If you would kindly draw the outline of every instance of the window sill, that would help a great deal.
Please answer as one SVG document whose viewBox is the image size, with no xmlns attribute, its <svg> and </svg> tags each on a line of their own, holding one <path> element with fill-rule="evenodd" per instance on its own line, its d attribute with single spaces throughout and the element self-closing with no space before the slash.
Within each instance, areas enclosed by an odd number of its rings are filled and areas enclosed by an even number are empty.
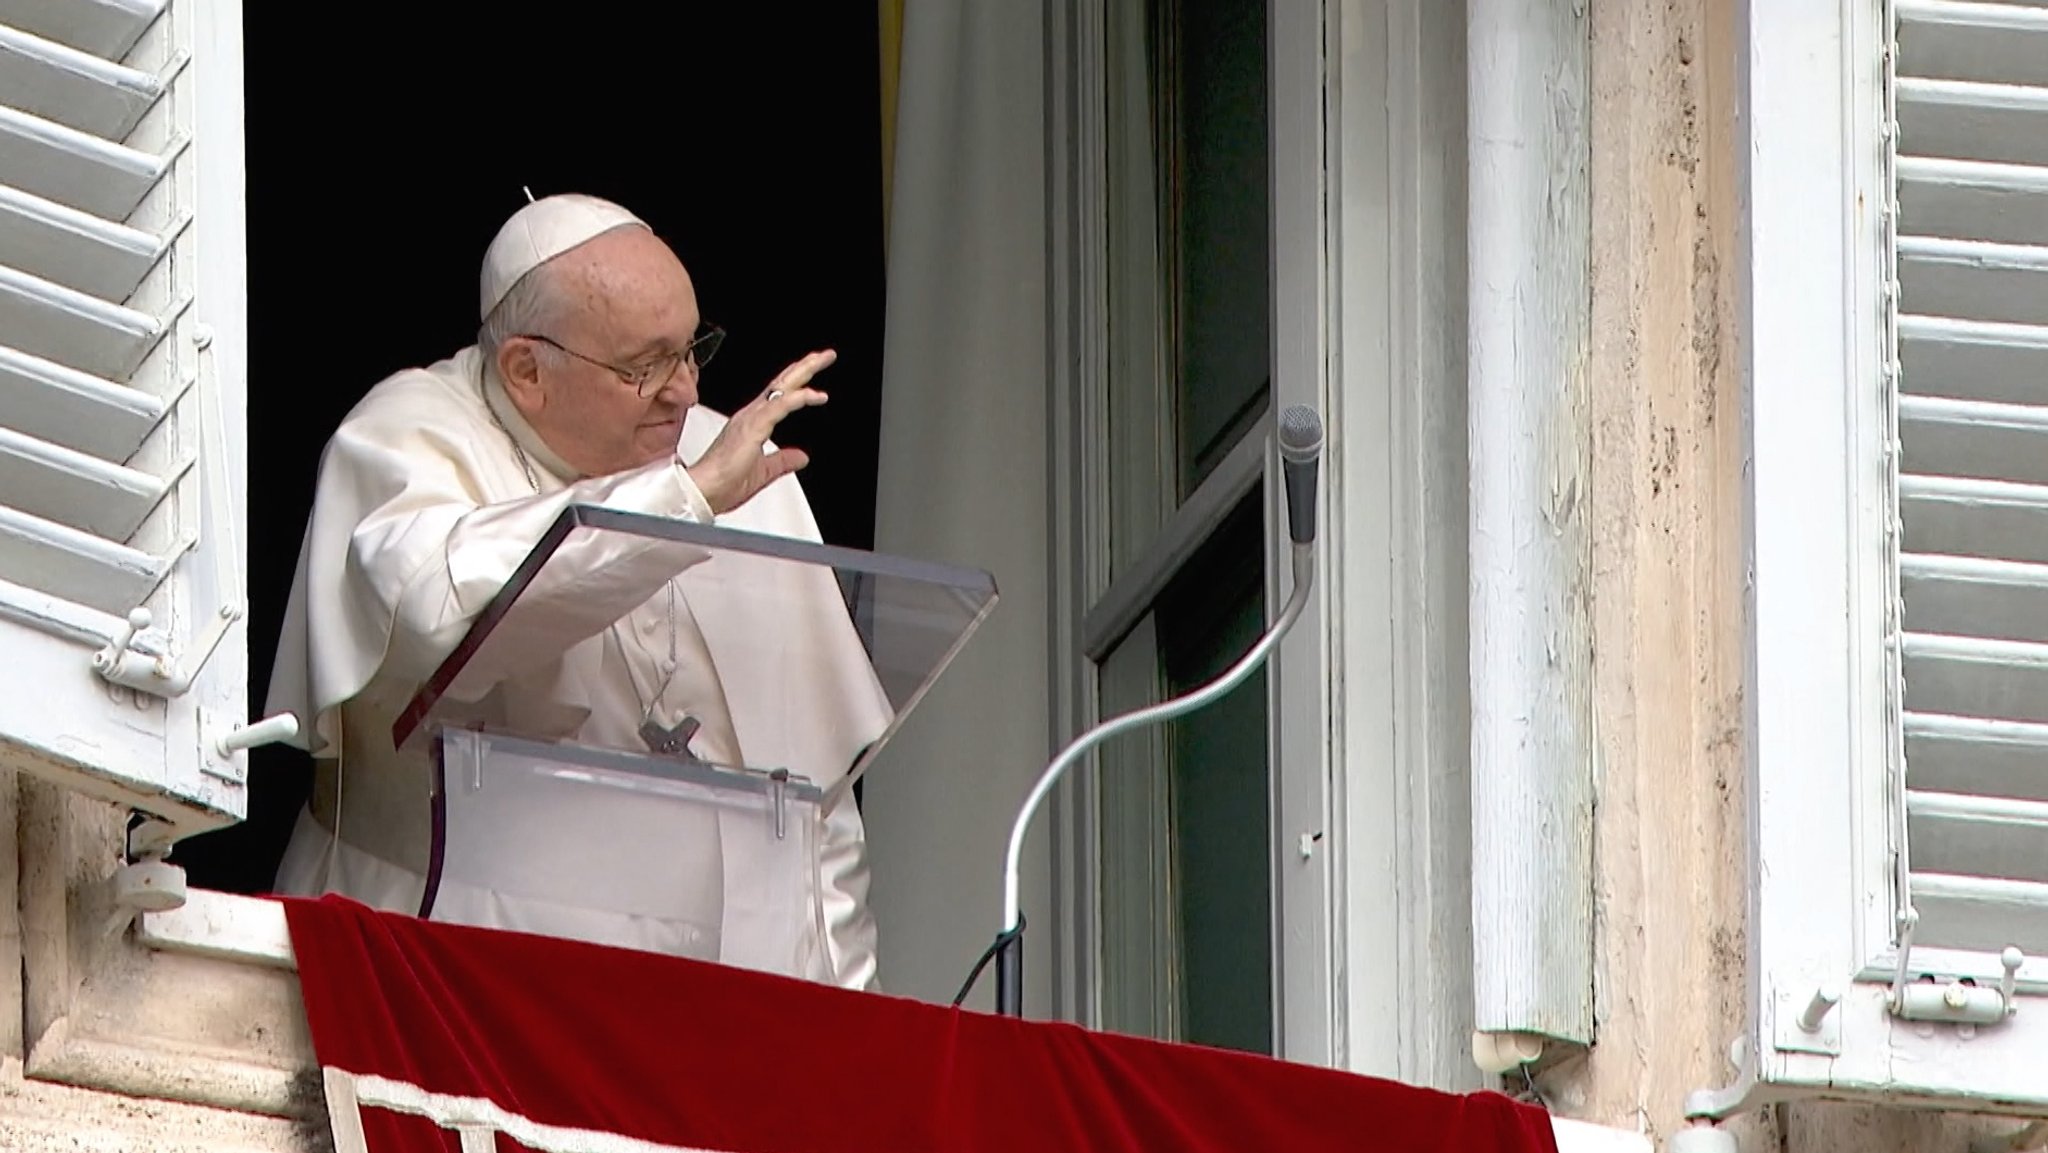
<svg viewBox="0 0 2048 1153">
<path fill-rule="evenodd" d="M 159 950 L 285 969 L 297 968 L 282 904 L 266 899 L 199 890 L 190 892 L 185 906 L 170 912 L 145 914 L 138 919 L 137 936 L 144 945 Z M 1640 1133 L 1553 1117 L 1553 1129 L 1559 1153 L 1652 1153 L 1649 1139 Z"/>
<path fill-rule="evenodd" d="M 275 900 L 193 889 L 182 908 L 160 913 L 145 913 L 138 918 L 136 932 L 139 943 L 156 950 L 293 970 L 297 969 L 283 906 Z"/>
<path fill-rule="evenodd" d="M 1653 1146 L 1648 1136 L 1639 1132 L 1604 1126 L 1553 1116 L 1552 1125 L 1558 1153 L 1653 1153 Z"/>
</svg>

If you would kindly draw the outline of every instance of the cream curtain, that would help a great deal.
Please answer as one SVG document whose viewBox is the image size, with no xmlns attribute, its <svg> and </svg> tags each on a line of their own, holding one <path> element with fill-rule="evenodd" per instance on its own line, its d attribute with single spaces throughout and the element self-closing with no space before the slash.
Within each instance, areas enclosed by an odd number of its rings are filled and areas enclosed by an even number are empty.
<svg viewBox="0 0 2048 1153">
<path fill-rule="evenodd" d="M 884 151 L 893 143 L 877 547 L 883 552 L 975 565 L 995 573 L 1002 598 L 992 618 L 867 776 L 864 810 L 873 857 L 873 904 L 880 925 L 881 982 L 891 993 L 947 1001 L 999 927 L 1002 856 L 1014 811 L 1051 751 L 1047 702 L 1047 424 L 1043 0 L 908 0 L 902 4 L 893 132 L 885 118 Z M 1027 963 L 1027 1005 L 1036 1016 L 1050 1011 L 1048 873 L 1042 828 L 1027 863 L 1024 897 L 1033 926 Z M 993 973 L 987 974 L 971 1005 L 992 1005 Z M 884 0 L 884 57 L 891 51 Z"/>
</svg>

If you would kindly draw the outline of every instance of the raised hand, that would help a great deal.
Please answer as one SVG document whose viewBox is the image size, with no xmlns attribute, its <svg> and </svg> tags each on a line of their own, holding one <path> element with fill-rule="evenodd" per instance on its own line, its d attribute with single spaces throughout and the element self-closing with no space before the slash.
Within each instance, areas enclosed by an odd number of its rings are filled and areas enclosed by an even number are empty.
<svg viewBox="0 0 2048 1153">
<path fill-rule="evenodd" d="M 763 451 L 778 422 L 797 410 L 828 402 L 827 394 L 811 386 L 812 379 L 836 360 L 836 351 L 826 350 L 813 353 L 786 367 L 752 402 L 735 412 L 702 457 L 686 470 L 715 513 L 723 513 L 741 505 L 776 480 L 809 464 L 808 455 L 798 448 L 778 448 L 770 453 Z"/>
</svg>

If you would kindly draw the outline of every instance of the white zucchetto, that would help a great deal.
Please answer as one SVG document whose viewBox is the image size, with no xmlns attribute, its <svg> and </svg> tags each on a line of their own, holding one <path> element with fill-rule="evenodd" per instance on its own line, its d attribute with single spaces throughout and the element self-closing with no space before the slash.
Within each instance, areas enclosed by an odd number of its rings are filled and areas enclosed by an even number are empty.
<svg viewBox="0 0 2048 1153">
<path fill-rule="evenodd" d="M 500 229 L 484 256 L 480 279 L 480 320 L 487 317 L 518 281 L 541 264 L 604 233 L 623 226 L 648 227 L 641 219 L 612 202 L 582 194 L 560 194 L 532 201 L 513 214 Z"/>
</svg>

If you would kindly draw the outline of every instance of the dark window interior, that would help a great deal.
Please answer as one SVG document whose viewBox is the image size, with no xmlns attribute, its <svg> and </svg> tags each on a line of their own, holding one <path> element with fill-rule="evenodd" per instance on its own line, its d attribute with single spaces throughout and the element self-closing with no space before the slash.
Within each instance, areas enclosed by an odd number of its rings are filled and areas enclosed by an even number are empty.
<svg viewBox="0 0 2048 1153">
<path fill-rule="evenodd" d="M 474 340 L 478 265 L 489 239 L 524 196 L 577 190 L 615 199 L 643 217 L 675 248 L 692 274 L 703 314 L 729 333 L 703 384 L 704 403 L 729 412 L 790 361 L 817 347 L 836 347 L 840 360 L 821 380 L 833 403 L 789 419 L 778 438 L 813 454 L 803 480 L 827 541 L 872 547 L 884 293 L 877 23 L 873 4 L 811 6 L 585 3 L 535 19 L 511 15 L 519 9 L 476 3 L 411 8 L 416 24 L 349 8 L 309 37 L 295 5 L 245 4 L 250 325 L 250 710 L 260 711 L 324 441 L 369 386 L 397 370 L 438 360 Z M 299 751 L 274 745 L 253 751 L 249 820 L 180 845 L 174 856 L 195 886 L 238 892 L 266 892 L 310 783 L 310 761 Z"/>
</svg>

